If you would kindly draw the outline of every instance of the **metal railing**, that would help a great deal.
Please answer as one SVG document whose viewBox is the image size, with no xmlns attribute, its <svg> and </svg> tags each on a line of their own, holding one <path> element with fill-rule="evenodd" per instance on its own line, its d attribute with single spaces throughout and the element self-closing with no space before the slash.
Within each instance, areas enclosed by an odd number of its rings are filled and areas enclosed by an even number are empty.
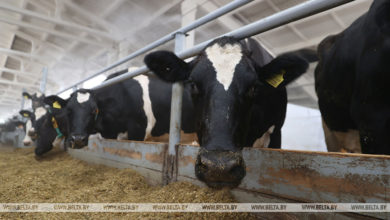
<svg viewBox="0 0 390 220">
<path fill-rule="evenodd" d="M 175 38 L 175 51 L 178 56 L 183 59 L 191 57 L 197 54 L 204 49 L 206 45 L 216 38 L 209 40 L 188 49 L 184 50 L 184 42 L 186 33 L 210 21 L 252 1 L 252 0 L 237 0 L 197 20 L 193 23 L 169 34 L 162 38 L 107 67 L 69 87 L 57 93 L 57 95 L 80 84 L 98 75 L 134 58 L 155 48 Z M 354 0 L 311 0 L 279 12 L 267 17 L 220 36 L 231 36 L 240 39 L 246 38 L 286 24 L 309 16 L 338 6 Z M 175 146 L 180 142 L 180 133 L 181 113 L 183 86 L 179 83 L 175 83 L 173 86 L 172 96 L 170 129 L 168 154 L 166 158 L 166 163 L 171 164 L 173 168 L 165 171 L 167 182 L 175 180 L 174 164 L 176 160 L 176 153 Z M 144 66 L 134 71 L 128 72 L 106 81 L 92 89 L 98 89 L 109 86 L 148 72 L 148 68 Z"/>
<path fill-rule="evenodd" d="M 250 24 L 244 26 L 234 31 L 224 34 L 220 36 L 216 37 L 217 38 L 224 36 L 231 36 L 240 39 L 246 38 L 275 28 L 280 26 L 327 10 L 352 1 L 354 0 L 312 0 L 307 2 L 306 2 L 274 14 L 268 17 L 259 20 Z M 126 73 L 106 81 L 99 85 L 93 88 L 97 89 L 109 86 L 139 75 L 147 73 L 149 71 L 146 66 L 142 66 L 136 70 Z M 176 55 L 183 59 L 188 58 L 196 55 L 203 50 L 206 45 L 216 38 L 214 38 L 199 44 L 191 48 L 181 52 Z"/>
<path fill-rule="evenodd" d="M 120 65 L 151 50 L 166 43 L 175 38 L 176 33 L 186 33 L 213 20 L 234 10 L 254 0 L 236 0 L 220 8 L 213 12 L 202 17 L 198 19 L 192 23 L 173 32 L 146 46 L 125 57 L 114 63 L 100 70 L 96 73 L 91 75 L 80 81 L 56 93 L 59 94 L 77 86 L 82 83 L 99 75 Z"/>
</svg>

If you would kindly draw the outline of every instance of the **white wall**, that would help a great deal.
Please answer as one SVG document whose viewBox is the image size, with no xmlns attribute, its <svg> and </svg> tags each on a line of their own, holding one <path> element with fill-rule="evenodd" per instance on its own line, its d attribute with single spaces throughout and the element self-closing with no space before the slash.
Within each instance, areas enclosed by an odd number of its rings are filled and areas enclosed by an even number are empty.
<svg viewBox="0 0 390 220">
<path fill-rule="evenodd" d="M 321 115 L 319 110 L 312 109 L 292 104 L 288 104 L 287 108 L 287 112 L 286 119 L 284 125 L 282 129 L 282 149 L 302 150 L 315 151 L 322 151 L 326 152 L 326 145 L 324 140 L 324 136 L 322 128 Z"/>
</svg>

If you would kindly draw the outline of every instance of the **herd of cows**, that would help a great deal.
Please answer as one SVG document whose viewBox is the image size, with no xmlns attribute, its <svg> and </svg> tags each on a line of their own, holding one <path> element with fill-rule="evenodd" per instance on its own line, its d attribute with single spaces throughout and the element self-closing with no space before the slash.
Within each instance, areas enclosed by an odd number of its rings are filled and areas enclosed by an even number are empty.
<svg viewBox="0 0 390 220">
<path fill-rule="evenodd" d="M 147 140 L 166 141 L 169 125 L 172 86 L 173 82 L 182 82 L 184 86 L 182 124 L 182 132 L 185 142 L 197 142 L 200 146 L 195 167 L 196 176 L 211 187 L 237 186 L 245 175 L 245 164 L 241 152 L 244 147 L 258 147 L 281 148 L 281 129 L 285 119 L 287 103 L 286 85 L 305 73 L 310 62 L 318 62 L 315 72 L 315 86 L 318 97 L 328 151 L 357 152 L 375 154 L 390 154 L 390 71 L 387 67 L 390 60 L 390 2 L 386 0 L 375 0 L 367 13 L 363 15 L 344 31 L 336 35 L 329 36 L 319 44 L 317 51 L 305 50 L 294 51 L 273 57 L 253 39 L 238 40 L 231 37 L 222 37 L 211 42 L 196 58 L 188 63 L 169 51 L 158 51 L 148 54 L 144 59 L 145 64 L 156 76 L 147 76 L 141 75 L 109 87 L 93 90 L 81 89 L 74 92 L 68 99 L 40 94 L 22 94 L 32 100 L 32 111 L 22 110 L 19 114 L 28 118 L 24 143 L 28 145 L 35 141 L 35 153 L 38 157 L 51 150 L 54 145 L 62 144 L 65 148 L 81 148 L 87 145 L 89 135 L 98 133 L 104 138 L 123 138 L 141 141 Z M 124 70 L 110 75 L 108 79 L 128 71 Z"/>
</svg>

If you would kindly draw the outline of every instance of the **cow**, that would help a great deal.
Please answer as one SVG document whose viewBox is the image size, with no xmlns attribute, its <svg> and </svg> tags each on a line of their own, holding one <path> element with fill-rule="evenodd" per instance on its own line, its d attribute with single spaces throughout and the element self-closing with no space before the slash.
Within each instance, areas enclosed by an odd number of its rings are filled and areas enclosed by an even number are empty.
<svg viewBox="0 0 390 220">
<path fill-rule="evenodd" d="M 52 102 L 54 103 L 49 102 L 53 105 L 45 107 L 38 107 L 35 112 L 31 112 L 26 110 L 19 111 L 21 115 L 30 119 L 26 124 L 26 131 L 31 138 L 35 141 L 36 139 L 35 155 L 39 157 L 51 150 L 55 146 L 63 147 L 66 151 L 67 144 L 65 140 L 67 133 L 68 128 L 67 119 L 63 114 L 61 109 L 66 103 Z M 29 127 L 29 122 L 31 122 L 31 128 L 28 132 L 27 127 Z"/>
<path fill-rule="evenodd" d="M 14 117 L 8 119 L 5 123 L 1 124 L 0 125 L 0 143 L 11 144 L 15 146 L 18 146 L 19 133 L 18 130 L 24 130 L 25 124 L 25 122 L 16 116 L 12 116 Z"/>
<path fill-rule="evenodd" d="M 271 148 L 281 148 L 281 128 L 285 118 L 287 102 L 287 95 L 285 86 L 306 71 L 308 67 L 308 62 L 301 52 L 283 54 L 273 59 L 271 55 L 254 40 L 240 41 L 233 37 L 223 37 L 212 41 L 205 48 L 197 57 L 190 62 L 186 62 L 178 57 L 173 53 L 168 51 L 156 51 L 145 56 L 144 61 L 148 68 L 162 79 L 168 82 L 183 82 L 186 87 L 185 91 L 191 93 L 195 110 L 196 130 L 201 148 L 198 153 L 195 168 L 197 178 L 213 188 L 229 187 L 233 188 L 239 185 L 245 174 L 245 163 L 242 157 L 242 147 L 249 147 L 259 142 Z M 263 141 L 263 134 L 269 135 L 271 140 Z"/>
<path fill-rule="evenodd" d="M 43 106 L 43 101 L 45 97 L 45 95 L 43 93 L 39 92 L 32 94 L 32 95 L 26 92 L 23 92 L 22 95 L 24 98 L 29 99 L 32 101 L 32 108 L 34 111 L 38 108 Z"/>
<path fill-rule="evenodd" d="M 334 151 L 361 152 L 367 154 L 390 154 L 390 90 L 389 86 L 390 80 L 389 62 L 390 52 L 390 0 L 375 0 L 369 10 L 355 21 L 346 29 L 338 34 L 329 36 L 320 43 L 317 50 L 318 52 L 319 62 L 315 70 L 315 87 L 318 98 L 319 108 L 321 112 L 328 151 Z"/>
<path fill-rule="evenodd" d="M 32 115 L 30 111 L 26 112 L 19 112 L 20 114 L 28 119 L 26 123 L 26 134 L 23 140 L 23 145 L 27 146 L 31 145 L 35 139 L 36 134 L 34 130 L 34 126 L 33 125 L 35 121 L 35 118 L 39 118 L 45 114 L 46 114 L 46 109 L 45 109 L 43 101 L 45 97 L 45 95 L 39 92 L 32 94 L 32 95 L 26 92 L 22 92 L 22 96 L 27 99 L 30 99 L 32 104 L 32 111 L 33 109 Z"/>
<path fill-rule="evenodd" d="M 140 141 L 167 141 L 170 121 L 169 121 L 171 101 L 172 85 L 157 78 L 144 75 L 140 75 L 108 87 L 93 90 L 87 89 L 80 89 L 71 94 L 70 98 L 66 101 L 57 96 L 48 96 L 53 101 L 66 102 L 66 108 L 63 109 L 68 118 L 71 147 L 77 149 L 88 145 L 88 138 L 90 134 L 100 133 L 103 138 L 115 139 L 125 134 L 126 139 Z M 183 112 L 182 119 L 183 123 L 182 132 L 183 139 L 188 142 L 196 141 L 196 136 L 194 133 L 194 123 L 192 119 L 193 111 L 193 106 L 190 97 L 190 93 L 185 93 L 183 99 Z M 109 79 L 128 71 L 124 70 L 109 76 Z"/>
<path fill-rule="evenodd" d="M 24 147 L 25 146 L 29 146 L 36 139 L 34 130 L 33 125 L 33 124 L 35 121 L 35 115 L 32 111 L 28 110 L 22 110 L 18 112 L 21 116 L 27 119 L 25 126 L 25 136 L 23 140 Z"/>
</svg>

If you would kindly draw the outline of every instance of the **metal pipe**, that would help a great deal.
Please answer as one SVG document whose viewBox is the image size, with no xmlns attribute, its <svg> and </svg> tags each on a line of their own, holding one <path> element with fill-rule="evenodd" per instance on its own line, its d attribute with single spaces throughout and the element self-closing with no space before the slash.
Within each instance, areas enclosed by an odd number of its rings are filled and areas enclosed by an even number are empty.
<svg viewBox="0 0 390 220">
<path fill-rule="evenodd" d="M 123 81 L 134 77 L 148 72 L 149 71 L 147 67 L 145 66 L 143 66 L 137 69 L 137 70 L 125 73 L 120 75 L 116 77 L 103 82 L 99 85 L 94 87 L 93 89 L 98 89 L 113 85 L 119 83 Z"/>
<path fill-rule="evenodd" d="M 177 177 L 176 172 L 178 170 L 174 169 L 177 167 L 176 162 L 176 146 L 180 141 L 181 126 L 182 104 L 182 99 L 183 95 L 184 87 L 182 82 L 175 82 L 172 87 L 171 107 L 170 122 L 169 138 L 168 151 L 168 155 L 166 158 L 166 164 L 168 164 L 168 167 L 165 180 L 164 181 L 166 185 L 170 182 L 175 181 Z M 177 33 L 175 37 L 175 53 L 178 53 L 184 50 L 185 46 L 185 33 Z"/>
<path fill-rule="evenodd" d="M 170 120 L 170 128 L 169 143 L 169 147 L 168 151 L 170 155 L 175 154 L 175 147 L 180 141 L 181 122 L 182 104 L 183 91 L 184 89 L 183 83 L 179 82 L 173 84 L 172 89 L 171 111 Z M 185 34 L 183 33 L 177 33 L 175 39 L 175 53 L 178 53 L 184 50 L 185 46 Z"/>
<path fill-rule="evenodd" d="M 232 36 L 241 39 L 255 35 L 274 28 L 278 27 L 287 23 L 292 22 L 335 7 L 352 1 L 354 0 L 313 0 L 295 6 L 285 10 L 281 11 L 270 16 L 259 20 L 236 30 L 225 34 L 218 37 L 217 38 L 224 36 Z M 123 81 L 138 75 L 143 74 L 148 72 L 147 66 L 142 66 L 142 67 L 134 71 L 126 73 L 114 78 L 104 82 L 98 86 L 93 89 L 101 88 Z M 196 55 L 204 49 L 214 38 L 199 44 L 178 54 L 178 57 L 185 59 Z"/>
<path fill-rule="evenodd" d="M 48 73 L 48 69 L 47 67 L 43 67 L 42 72 L 42 77 L 40 85 L 40 92 L 43 94 L 45 94 L 47 81 Z"/>
<path fill-rule="evenodd" d="M 268 17 L 264 18 L 252 23 L 218 37 L 217 38 L 224 36 L 231 36 L 240 39 L 246 38 L 275 28 L 294 21 L 310 16 L 314 14 L 322 12 L 341 5 L 352 1 L 354 0 L 310 0 L 312 1 L 305 2 L 274 14 Z M 213 39 L 201 43 L 190 49 L 178 54 L 179 57 L 183 59 L 191 57 L 197 54 L 205 48 Z"/>
<path fill-rule="evenodd" d="M 150 44 L 145 47 L 138 50 L 133 53 L 106 67 L 100 70 L 96 73 L 58 92 L 57 95 L 70 89 L 77 85 L 78 85 L 105 72 L 122 64 L 130 60 L 151 50 L 157 47 L 162 45 L 171 40 L 174 39 L 176 33 L 186 33 L 198 27 L 219 17 L 254 0 L 236 0 L 198 19 L 194 22 L 171 33 Z"/>
</svg>

